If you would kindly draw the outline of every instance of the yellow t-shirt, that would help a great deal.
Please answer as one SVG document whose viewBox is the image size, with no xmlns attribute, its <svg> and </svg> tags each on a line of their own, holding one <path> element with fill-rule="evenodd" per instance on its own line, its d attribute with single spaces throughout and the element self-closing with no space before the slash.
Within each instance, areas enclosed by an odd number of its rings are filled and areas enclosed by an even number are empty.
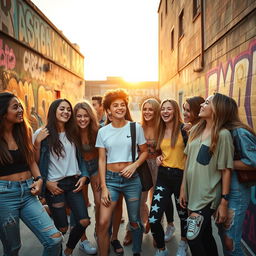
<svg viewBox="0 0 256 256">
<path fill-rule="evenodd" d="M 163 159 L 162 166 L 166 167 L 177 168 L 184 170 L 185 164 L 185 156 L 184 151 L 185 147 L 184 143 L 183 138 L 180 131 L 178 138 L 174 147 L 172 149 L 171 145 L 171 141 L 169 138 L 167 139 L 164 138 L 161 143 L 160 146 L 162 153 Z"/>
</svg>

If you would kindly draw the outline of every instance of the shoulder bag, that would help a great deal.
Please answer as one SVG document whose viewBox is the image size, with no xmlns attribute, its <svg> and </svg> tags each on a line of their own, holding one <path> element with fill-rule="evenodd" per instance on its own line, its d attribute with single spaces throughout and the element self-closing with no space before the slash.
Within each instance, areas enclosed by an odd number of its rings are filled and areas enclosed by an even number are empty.
<svg viewBox="0 0 256 256">
<path fill-rule="evenodd" d="M 136 171 L 138 172 L 141 182 L 142 186 L 142 192 L 150 190 L 153 186 L 152 176 L 147 162 L 146 159 L 137 169 Z M 136 141 L 136 124 L 135 122 L 131 122 L 130 124 L 130 128 L 132 145 L 131 151 L 132 149 L 132 156 L 133 162 L 135 162 L 135 158 L 136 146 L 137 146 Z"/>
</svg>

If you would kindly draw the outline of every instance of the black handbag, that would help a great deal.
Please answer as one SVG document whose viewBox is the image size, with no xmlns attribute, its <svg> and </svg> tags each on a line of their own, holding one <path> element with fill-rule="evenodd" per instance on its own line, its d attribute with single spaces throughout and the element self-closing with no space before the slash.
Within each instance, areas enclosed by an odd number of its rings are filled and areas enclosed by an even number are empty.
<svg viewBox="0 0 256 256">
<path fill-rule="evenodd" d="M 143 192 L 146 191 L 150 190 L 153 186 L 153 182 L 152 177 L 147 161 L 144 161 L 137 169 L 136 171 L 138 172 L 141 182 Z M 136 146 L 136 124 L 135 122 L 131 122 L 130 124 L 130 128 L 132 145 L 131 149 L 132 151 L 132 158 L 133 162 L 135 162 L 135 158 Z"/>
</svg>

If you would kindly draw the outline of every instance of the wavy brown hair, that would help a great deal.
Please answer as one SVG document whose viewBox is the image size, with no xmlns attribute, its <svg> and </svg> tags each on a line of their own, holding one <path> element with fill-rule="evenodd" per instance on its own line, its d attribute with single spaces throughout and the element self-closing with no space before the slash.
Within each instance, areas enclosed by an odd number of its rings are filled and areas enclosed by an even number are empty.
<svg viewBox="0 0 256 256">
<path fill-rule="evenodd" d="M 238 116 L 238 109 L 235 101 L 231 98 L 223 94 L 219 93 L 214 93 L 212 100 L 212 108 L 213 112 L 212 116 L 213 124 L 211 132 L 211 139 L 210 152 L 214 153 L 217 145 L 219 136 L 219 132 L 224 128 L 228 129 L 242 127 L 250 131 L 255 134 L 252 129 L 241 122 Z M 206 125 L 206 120 L 200 120 L 199 122 L 191 132 L 189 138 L 189 142 L 200 136 L 203 132 Z"/>
<path fill-rule="evenodd" d="M 113 90 L 109 90 L 104 94 L 103 101 L 103 106 L 105 111 L 107 112 L 108 109 L 110 109 L 110 106 L 112 102 L 118 99 L 124 100 L 126 107 L 125 121 L 126 120 L 133 121 L 132 119 L 128 105 L 129 101 L 129 96 L 126 90 L 122 89 L 115 89 Z M 106 123 L 107 124 L 111 122 L 108 117 Z"/>
<path fill-rule="evenodd" d="M 249 126 L 242 122 L 239 116 L 239 113 L 237 104 L 235 100 L 228 96 L 224 95 L 222 96 L 226 103 L 226 105 L 223 113 L 222 114 L 227 116 L 227 121 L 224 126 L 226 129 L 231 130 L 238 128 L 243 128 L 247 130 L 256 136 L 256 134 L 254 130 Z"/>
<path fill-rule="evenodd" d="M 174 110 L 174 114 L 172 124 L 173 122 L 173 129 L 172 136 L 170 142 L 170 146 L 173 147 L 174 147 L 177 141 L 180 130 L 180 127 L 183 122 L 182 121 L 180 110 L 178 104 L 175 100 L 171 99 L 166 99 L 162 101 L 160 105 L 160 111 L 161 111 L 163 104 L 167 102 L 170 102 Z M 160 122 L 159 129 L 157 145 L 156 149 L 158 150 L 160 149 L 160 145 L 164 137 L 165 129 L 166 129 L 166 125 L 162 118 L 160 118 Z"/>
<path fill-rule="evenodd" d="M 14 124 L 12 129 L 12 133 L 15 141 L 21 153 L 25 158 L 28 164 L 31 164 L 34 160 L 34 148 L 32 142 L 32 130 L 27 120 L 25 110 L 22 105 L 23 111 L 23 122 Z M 10 102 L 14 98 L 19 98 L 12 93 L 6 92 L 2 92 L 0 95 L 0 164 L 12 163 L 13 161 L 12 157 L 8 149 L 8 143 L 4 137 L 5 130 L 4 123 L 4 116 L 7 114 Z"/>
<path fill-rule="evenodd" d="M 79 109 L 83 109 L 84 110 L 88 113 L 90 120 L 90 121 L 86 129 L 87 133 L 87 138 L 89 142 L 90 145 L 95 146 L 97 134 L 98 133 L 99 125 L 96 112 L 95 110 L 89 102 L 85 100 L 85 101 L 77 103 L 74 108 L 74 116 L 76 116 Z M 81 132 L 80 134 L 80 140 L 81 138 Z M 80 130 L 79 126 L 78 129 Z"/>
<path fill-rule="evenodd" d="M 200 105 L 205 101 L 203 97 L 199 96 L 195 96 L 193 97 L 187 98 L 186 101 L 189 104 L 191 117 L 192 117 L 192 122 L 190 122 L 194 125 L 199 122 L 200 118 L 198 115 L 199 115 L 200 110 L 201 106 Z M 184 105 L 183 103 L 183 107 L 184 109 Z"/>
</svg>

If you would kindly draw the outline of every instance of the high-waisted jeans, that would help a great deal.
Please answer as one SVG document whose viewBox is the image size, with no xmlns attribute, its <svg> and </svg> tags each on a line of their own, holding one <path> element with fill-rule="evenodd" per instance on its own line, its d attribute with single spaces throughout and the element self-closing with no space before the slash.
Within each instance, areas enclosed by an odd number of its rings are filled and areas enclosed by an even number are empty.
<svg viewBox="0 0 256 256">
<path fill-rule="evenodd" d="M 24 181 L 6 181 L 0 180 L 0 208 L 1 206 L 0 215 L 0 237 L 3 244 L 4 256 L 15 256 L 19 255 L 19 250 L 21 246 L 19 219 L 21 219 L 38 238 L 44 247 L 43 256 L 59 256 L 61 249 L 62 236 L 56 237 L 52 237 L 54 234 L 59 233 L 53 222 L 36 196 L 33 196 L 30 191 L 30 187 L 33 182 L 32 178 Z"/>
<path fill-rule="evenodd" d="M 179 201 L 180 187 L 182 182 L 183 172 L 182 170 L 176 168 L 172 168 L 160 166 L 158 171 L 158 175 L 153 197 L 151 207 L 150 213 L 149 220 L 150 225 L 153 236 L 158 248 L 164 248 L 165 246 L 164 235 L 164 231 L 161 222 L 163 214 L 169 206 L 170 204 L 172 194 L 174 194 L 175 198 L 176 207 L 180 220 L 181 234 L 182 238 L 186 236 L 186 220 L 188 216 L 187 211 L 180 206 Z"/>
<path fill-rule="evenodd" d="M 143 232 L 143 227 L 141 223 L 140 214 L 140 207 L 141 191 L 142 187 L 138 173 L 135 173 L 132 177 L 128 179 L 122 176 L 118 173 L 110 171 L 106 171 L 106 184 L 108 189 L 110 193 L 111 199 L 113 201 L 118 201 L 119 195 L 122 193 L 124 196 L 126 202 L 129 221 L 131 223 L 137 223 L 139 227 L 135 228 L 130 225 L 130 230 L 132 231 L 133 253 L 141 253 L 141 248 Z"/>
</svg>

